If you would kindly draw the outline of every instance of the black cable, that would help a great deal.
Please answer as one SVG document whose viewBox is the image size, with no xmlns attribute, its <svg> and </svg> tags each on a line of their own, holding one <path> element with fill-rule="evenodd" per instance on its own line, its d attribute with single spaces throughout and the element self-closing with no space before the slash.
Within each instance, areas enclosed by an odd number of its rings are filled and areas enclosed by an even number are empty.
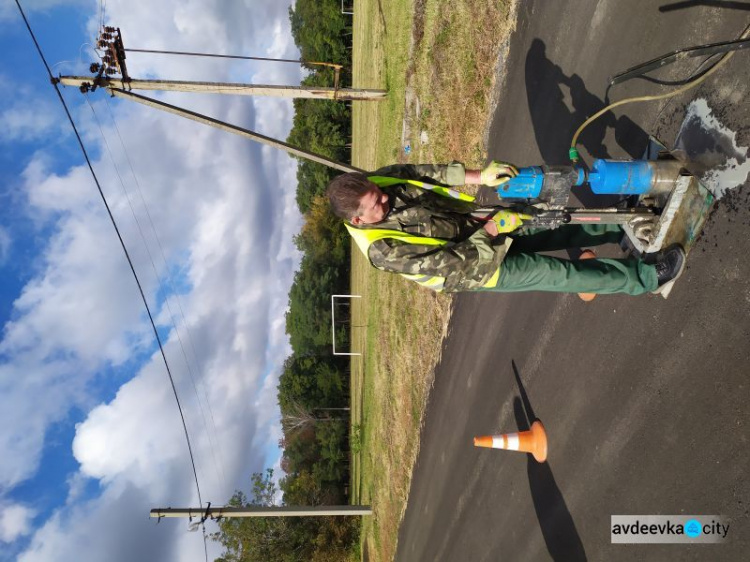
<svg viewBox="0 0 750 562">
<path fill-rule="evenodd" d="M 343 66 L 333 63 L 306 61 L 299 59 L 282 59 L 250 56 L 228 55 L 206 53 L 160 50 L 125 48 L 123 51 L 127 52 L 174 55 L 233 59 L 291 63 L 303 65 L 331 67 L 348 72 Z"/>
<path fill-rule="evenodd" d="M 706 73 L 710 71 L 713 66 L 719 62 L 718 60 L 715 61 L 710 65 L 703 68 L 706 63 L 721 55 L 718 53 L 709 56 L 700 63 L 697 70 L 693 72 L 693 74 L 688 77 L 677 80 L 664 80 L 651 77 L 644 74 L 633 78 L 634 79 L 639 79 L 659 85 L 668 86 L 681 86 L 701 77 Z"/>
<path fill-rule="evenodd" d="M 165 355 L 164 349 L 143 290 L 132 261 L 107 201 L 76 126 L 60 90 L 22 8 L 19 0 L 15 0 L 17 6 L 51 81 L 71 125 L 100 195 L 116 233 L 137 285 L 155 335 L 170 381 L 181 418 L 192 466 L 199 502 L 202 508 L 202 500 L 192 448 L 183 411 L 178 396 L 174 380 Z M 206 537 L 204 532 L 204 548 L 206 552 L 206 560 L 208 559 L 207 550 L 205 546 Z"/>
<path fill-rule="evenodd" d="M 190 52 L 160 50 L 140 49 L 126 48 L 125 52 L 131 52 L 157 54 L 166 54 L 186 56 L 221 58 L 248 60 L 268 61 L 279 62 L 284 62 L 302 64 L 317 64 L 297 59 L 280 59 L 248 56 L 228 55 Z"/>
<path fill-rule="evenodd" d="M 87 94 L 85 98 L 91 110 L 123 190 L 152 266 L 155 276 L 159 277 L 152 253 L 146 241 L 145 234 L 136 214 L 131 198 L 119 169 L 97 113 Z M 168 269 L 167 260 L 147 204 L 144 197 L 134 168 L 118 126 L 109 100 L 105 99 L 108 110 L 138 192 L 150 223 L 153 234 L 159 248 L 164 265 Z M 189 359 L 188 359 L 172 308 L 167 298 L 166 306 L 179 343 L 202 416 L 217 473 L 219 473 L 219 467 L 210 432 Z M 172 282 L 171 276 L 167 271 L 167 277 L 171 290 L 175 294 L 185 329 L 193 349 L 193 356 L 197 364 L 197 354 L 179 296 Z M 214 435 L 217 434 L 213 413 L 206 393 L 205 398 L 211 417 Z M 222 466 L 219 476 L 226 486 L 226 477 Z"/>
</svg>

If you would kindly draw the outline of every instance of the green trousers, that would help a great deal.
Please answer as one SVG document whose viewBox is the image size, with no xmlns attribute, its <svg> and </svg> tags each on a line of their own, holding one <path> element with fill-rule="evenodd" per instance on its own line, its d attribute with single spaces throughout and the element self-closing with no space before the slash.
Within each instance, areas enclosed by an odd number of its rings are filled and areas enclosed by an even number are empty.
<svg viewBox="0 0 750 562">
<path fill-rule="evenodd" d="M 496 287 L 480 289 L 480 291 L 510 292 L 535 291 L 611 294 L 618 293 L 637 295 L 653 291 L 658 285 L 655 267 L 638 259 L 592 259 L 572 261 L 537 254 L 541 252 L 586 247 L 619 242 L 623 233 L 618 225 L 592 225 L 568 225 L 549 230 L 529 230 L 512 234 L 513 242 L 500 267 L 500 276 Z"/>
</svg>

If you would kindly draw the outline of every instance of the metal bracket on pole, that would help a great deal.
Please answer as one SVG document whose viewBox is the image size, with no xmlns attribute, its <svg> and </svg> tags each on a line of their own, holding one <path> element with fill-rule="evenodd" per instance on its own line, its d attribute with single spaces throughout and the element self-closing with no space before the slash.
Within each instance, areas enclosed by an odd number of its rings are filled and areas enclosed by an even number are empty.
<svg viewBox="0 0 750 562">
<path fill-rule="evenodd" d="M 334 72 L 334 99 L 338 99 L 337 95 L 339 90 L 340 77 L 341 65 L 336 65 Z"/>
</svg>

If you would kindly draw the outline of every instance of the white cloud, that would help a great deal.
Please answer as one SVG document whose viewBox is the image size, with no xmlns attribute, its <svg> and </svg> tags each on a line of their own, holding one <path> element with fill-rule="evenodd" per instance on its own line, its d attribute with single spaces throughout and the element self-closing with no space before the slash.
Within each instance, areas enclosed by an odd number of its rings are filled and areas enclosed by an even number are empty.
<svg viewBox="0 0 750 562">
<path fill-rule="evenodd" d="M 12 242 L 10 235 L 6 229 L 0 225 L 0 265 L 3 265 L 6 261 L 9 255 Z"/>
<path fill-rule="evenodd" d="M 86 420 L 77 426 L 76 435 L 73 444 L 73 452 L 80 465 L 80 469 L 83 475 L 109 482 L 119 476 L 137 485 L 148 485 L 153 479 L 152 469 L 159 465 L 167 464 L 183 452 L 184 442 L 178 416 L 173 411 L 175 407 L 170 395 L 169 385 L 163 380 L 160 365 L 155 361 L 144 375 L 137 377 L 121 387 L 113 403 L 99 406 L 90 412 Z M 131 412 L 144 412 L 146 420 L 139 416 L 133 416 Z"/>
<path fill-rule="evenodd" d="M 199 360 L 196 371 L 221 364 L 226 370 L 216 374 L 218 391 L 248 392 L 248 385 L 258 384 L 269 344 L 283 351 L 283 315 L 288 287 L 277 279 L 290 281 L 298 259 L 291 240 L 300 222 L 286 223 L 294 191 L 293 165 L 270 158 L 288 169 L 277 173 L 273 164 L 261 163 L 257 151 L 230 136 L 170 116 L 142 111 L 122 133 L 140 177 L 141 191 L 159 235 L 160 249 L 151 244 L 149 259 L 121 188 L 115 187 L 112 173 L 101 175 L 109 200 L 153 308 L 155 291 L 164 286 L 163 275 L 170 266 L 161 261 L 162 250 L 168 261 L 187 258 L 186 280 L 191 292 L 181 297 Z M 41 273 L 32 279 L 15 302 L 15 319 L 6 325 L 0 351 L 15 359 L 5 368 L 14 372 L 22 364 L 36 375 L 19 379 L 8 376 L 10 394 L 28 392 L 30 384 L 68 384 L 70 389 L 47 410 L 37 407 L 35 431 L 15 423 L 18 435 L 10 441 L 25 444 L 24 452 L 0 481 L 17 483 L 22 465 L 31 474 L 38 459 L 46 425 L 60 417 L 68 406 L 80 402 L 87 383 L 105 363 L 116 367 L 128 361 L 144 345 L 152 345 L 135 285 L 87 171 L 79 166 L 63 176 L 47 175 L 44 167 L 34 160 L 26 174 L 30 213 L 47 213 L 56 227 L 43 259 Z M 150 229 L 138 196 L 131 197 L 146 235 Z M 170 160 L 179 160 L 182 168 L 169 168 Z M 278 354 L 268 359 L 280 364 L 284 357 Z M 174 361 L 181 360 L 180 349 L 174 348 Z M 151 142 L 138 144 L 141 134 Z"/>
<path fill-rule="evenodd" d="M 52 131 L 57 132 L 59 128 L 57 124 L 58 115 L 54 114 L 46 103 L 41 107 L 35 104 L 22 105 L 18 104 L 14 107 L 6 109 L 0 113 L 0 129 L 1 133 L 0 140 L 4 142 L 39 140 L 51 134 Z"/>
<path fill-rule="evenodd" d="M 186 521 L 164 521 L 157 525 L 156 520 L 149 518 L 149 510 L 155 507 L 164 507 L 158 503 L 164 500 L 134 486 L 121 485 L 108 487 L 101 496 L 93 500 L 77 504 L 55 514 L 33 536 L 29 548 L 18 557 L 18 562 L 43 562 L 63 560 L 91 561 L 120 560 L 203 560 L 203 543 L 200 533 L 186 533 Z M 215 545 L 209 543 L 209 559 L 213 559 L 218 553 Z M 167 480 L 176 475 L 166 473 L 159 476 Z"/>
<path fill-rule="evenodd" d="M 19 504 L 4 504 L 0 503 L 0 541 L 10 543 L 23 536 L 27 535 L 31 530 L 31 525 L 35 512 L 29 507 Z"/>
<path fill-rule="evenodd" d="M 31 81 L 20 81 L 7 72 L 9 66 L 5 66 L 0 76 L 0 132 L 0 143 L 23 143 L 27 144 L 36 141 L 52 142 L 68 136 L 71 132 L 63 111 L 51 90 L 41 89 Z"/>
<path fill-rule="evenodd" d="M 26 355 L 21 355 L 8 364 L 0 364 L 0 423 L 4 429 L 0 434 L 0 457 L 4 460 L 0 465 L 0 489 L 9 489 L 28 478 L 35 472 L 41 457 L 45 434 L 49 425 L 63 419 L 71 405 L 77 403 L 81 390 L 82 383 L 79 379 L 71 378 L 67 372 L 73 365 L 63 359 L 43 366 L 35 362 Z"/>
<path fill-rule="evenodd" d="M 116 23 L 123 31 L 123 38 L 127 46 L 134 48 L 229 54 L 233 55 L 268 56 L 273 40 L 267 29 L 289 29 L 288 3 L 252 0 L 225 2 L 221 0 L 194 0 L 151 3 L 145 2 L 115 2 L 108 0 L 107 5 L 108 20 Z M 157 72 L 163 78 L 167 72 L 174 79 L 222 80 L 222 75 L 233 65 L 247 77 L 256 63 L 245 62 L 235 63 L 218 59 L 131 53 L 128 58 L 130 73 L 136 77 Z M 288 55 L 295 50 L 289 33 L 286 39 L 291 46 L 283 51 Z M 98 22 L 92 20 L 90 34 L 95 35 Z M 261 65 L 274 65 L 274 63 L 257 63 Z M 272 56 L 279 52 L 277 47 Z"/>
<path fill-rule="evenodd" d="M 287 292 L 301 256 L 291 240 L 302 222 L 295 203 L 296 166 L 286 154 L 136 104 L 111 101 L 98 94 L 90 95 L 115 160 L 115 168 L 88 106 L 72 107 L 103 188 L 158 322 L 192 442 L 203 500 L 221 504 L 257 470 L 279 437 L 275 389 L 282 362 L 290 350 L 284 327 Z M 148 508 L 166 505 L 196 505 L 197 498 L 180 419 L 162 359 L 156 348 L 134 281 L 87 168 L 79 165 L 52 172 L 57 147 L 40 147 L 22 176 L 28 215 L 48 239 L 2 333 L 0 375 L 0 489 L 8 490 L 36 474 L 50 425 L 65 422 L 74 407 L 87 413 L 76 429 L 72 450 L 81 470 L 68 476 L 68 503 L 36 529 L 30 529 L 33 513 L 15 539 L 31 532 L 30 545 L 18 559 L 25 562 L 67 559 L 86 560 L 190 559 L 203 557 L 200 535 L 184 533 L 185 523 L 165 522 L 157 527 L 146 516 Z M 108 20 L 122 28 L 126 45 L 297 58 L 288 29 L 287 4 L 268 1 L 223 2 L 213 1 L 128 2 L 107 0 Z M 235 63 L 132 55 L 128 59 L 132 75 L 223 80 L 236 79 L 297 84 L 301 75 L 296 65 Z M 166 100 L 284 139 L 291 124 L 292 104 L 285 100 L 168 94 Z M 41 122 L 13 133 L 34 143 L 44 137 L 30 133 L 45 125 Z M 118 390 L 104 402 L 96 389 L 103 384 Z M 165 276 L 177 272 L 177 298 Z M 116 114 L 119 132 L 110 123 L 110 109 Z M 86 485 L 98 480 L 100 494 Z M 0 259 L 5 251 L 0 230 Z"/>
</svg>

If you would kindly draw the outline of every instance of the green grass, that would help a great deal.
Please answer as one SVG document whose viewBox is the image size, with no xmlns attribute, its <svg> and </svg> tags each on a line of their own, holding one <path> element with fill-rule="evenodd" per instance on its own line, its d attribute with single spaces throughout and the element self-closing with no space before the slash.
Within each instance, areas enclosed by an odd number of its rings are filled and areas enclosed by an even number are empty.
<svg viewBox="0 0 750 562">
<path fill-rule="evenodd" d="M 353 102 L 353 165 L 368 170 L 407 159 L 402 150 L 402 127 L 406 113 L 405 97 L 409 85 L 420 100 L 420 109 L 410 108 L 411 135 L 406 139 L 412 146 L 411 162 L 444 162 L 457 159 L 474 166 L 483 163 L 486 154 L 481 141 L 489 112 L 489 95 L 494 86 L 493 73 L 499 45 L 512 28 L 507 2 L 482 0 L 355 0 L 354 12 L 353 87 L 387 88 L 389 97 L 383 102 Z M 412 468 L 418 452 L 420 425 L 449 314 L 450 296 L 430 292 L 399 277 L 374 270 L 357 248 L 352 246 L 351 292 L 363 297 L 352 302 L 352 350 L 363 352 L 351 360 L 352 426 L 359 426 L 360 453 L 352 455 L 350 497 L 353 504 L 371 505 L 375 515 L 363 519 L 360 555 L 372 561 L 391 561 L 395 555 L 398 528 L 407 504 Z M 423 130 L 429 134 L 430 143 L 421 147 L 418 137 Z M 412 31 L 417 39 L 412 47 Z"/>
</svg>

